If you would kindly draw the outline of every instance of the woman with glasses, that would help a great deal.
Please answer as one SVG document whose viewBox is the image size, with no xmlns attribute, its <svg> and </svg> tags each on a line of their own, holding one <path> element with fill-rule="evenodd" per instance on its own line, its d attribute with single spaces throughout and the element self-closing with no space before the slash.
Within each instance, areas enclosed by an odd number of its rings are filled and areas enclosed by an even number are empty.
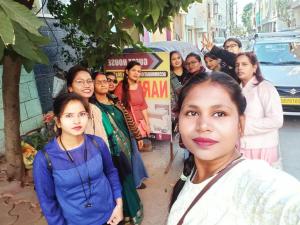
<svg viewBox="0 0 300 225">
<path fill-rule="evenodd" d="M 86 102 L 88 102 L 90 97 L 93 95 L 94 91 L 94 82 L 91 75 L 90 71 L 84 67 L 83 67 L 79 65 L 76 65 L 69 69 L 69 70 L 66 77 L 67 83 L 68 92 L 72 92 L 76 93 L 82 97 L 83 97 Z M 103 126 L 102 119 L 102 114 L 99 108 L 92 104 L 90 104 L 90 116 L 86 129 L 85 133 L 90 134 L 92 134 L 100 137 L 103 138 L 106 143 L 108 143 L 107 136 Z"/>
<path fill-rule="evenodd" d="M 83 134 L 89 121 L 89 105 L 87 101 L 80 96 L 74 93 L 66 93 L 57 97 L 54 102 L 54 112 L 58 135 L 47 144 L 44 149 L 38 152 L 34 160 L 33 173 L 35 188 L 43 214 L 49 225 L 64 225 L 71 224 L 75 225 L 94 224 L 104 224 L 117 225 L 123 218 L 121 187 L 117 171 L 113 164 L 109 150 L 103 139 L 93 135 Z"/>
<path fill-rule="evenodd" d="M 123 193 L 122 191 L 124 211 L 124 220 L 125 224 L 133 224 L 131 225 L 141 224 L 143 216 L 143 210 L 141 201 L 137 193 L 133 175 L 137 172 L 135 165 L 138 164 L 143 164 L 141 157 L 135 157 L 138 153 L 137 143 L 141 149 L 143 142 L 142 137 L 134 121 L 131 117 L 128 112 L 118 99 L 118 98 L 113 95 L 109 94 L 109 84 L 107 76 L 101 73 L 97 73 L 94 78 L 95 82 L 95 95 L 93 99 L 94 104 L 101 109 L 103 122 L 109 141 L 109 146 L 114 163 L 119 172 Z M 132 141 L 131 136 L 133 136 Z"/>
<path fill-rule="evenodd" d="M 105 74 L 107 78 L 108 86 L 109 93 L 113 94 L 116 88 L 118 83 L 116 75 L 112 72 L 106 72 Z"/>
<path fill-rule="evenodd" d="M 205 68 L 202 64 L 201 56 L 195 53 L 189 53 L 186 57 L 185 63 L 186 67 L 186 68 L 188 72 L 187 76 L 184 78 L 183 83 L 186 83 L 192 76 L 197 75 L 203 72 L 205 72 Z"/>
<path fill-rule="evenodd" d="M 239 78 L 238 77 L 235 72 L 235 65 L 236 55 L 242 51 L 242 44 L 239 39 L 235 38 L 229 38 L 224 42 L 223 47 L 224 49 L 220 48 L 216 46 L 204 36 L 203 38 L 202 45 L 203 43 L 203 48 L 205 48 L 212 54 L 221 59 L 223 63 L 225 63 L 224 69 L 223 72 L 227 73 L 237 81 L 240 82 Z"/>
</svg>

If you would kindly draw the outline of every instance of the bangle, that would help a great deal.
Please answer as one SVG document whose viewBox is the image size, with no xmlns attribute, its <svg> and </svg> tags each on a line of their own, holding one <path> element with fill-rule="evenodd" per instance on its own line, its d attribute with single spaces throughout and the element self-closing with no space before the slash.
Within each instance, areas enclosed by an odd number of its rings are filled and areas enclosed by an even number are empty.
<svg viewBox="0 0 300 225">
<path fill-rule="evenodd" d="M 180 177 L 181 180 L 185 182 L 187 180 L 187 176 L 186 176 L 182 173 Z"/>
</svg>

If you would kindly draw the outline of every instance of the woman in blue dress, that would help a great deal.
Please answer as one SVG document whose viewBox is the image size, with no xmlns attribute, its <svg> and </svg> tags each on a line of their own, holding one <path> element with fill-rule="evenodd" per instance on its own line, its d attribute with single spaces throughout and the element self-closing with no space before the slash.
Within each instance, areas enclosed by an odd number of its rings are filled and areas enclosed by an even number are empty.
<svg viewBox="0 0 300 225">
<path fill-rule="evenodd" d="M 74 93 L 68 93 L 60 96 L 54 101 L 54 111 L 56 123 L 58 130 L 58 136 L 49 142 L 43 150 L 39 151 L 34 160 L 33 173 L 36 192 L 44 215 L 49 225 L 75 225 L 106 224 L 117 225 L 123 218 L 123 205 L 122 200 L 121 187 L 117 171 L 113 164 L 108 148 L 102 138 L 84 133 L 89 117 L 89 106 L 87 102 L 78 95 Z"/>
</svg>

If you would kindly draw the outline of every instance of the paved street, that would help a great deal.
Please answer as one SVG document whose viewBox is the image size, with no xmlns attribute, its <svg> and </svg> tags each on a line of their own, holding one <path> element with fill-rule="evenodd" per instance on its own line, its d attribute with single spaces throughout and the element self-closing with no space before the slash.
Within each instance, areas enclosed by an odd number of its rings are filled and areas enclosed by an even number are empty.
<svg viewBox="0 0 300 225">
<path fill-rule="evenodd" d="M 284 120 L 284 125 L 283 127 L 280 131 L 280 150 L 282 158 L 283 169 L 300 180 L 300 117 L 298 117 L 286 116 Z"/>
</svg>

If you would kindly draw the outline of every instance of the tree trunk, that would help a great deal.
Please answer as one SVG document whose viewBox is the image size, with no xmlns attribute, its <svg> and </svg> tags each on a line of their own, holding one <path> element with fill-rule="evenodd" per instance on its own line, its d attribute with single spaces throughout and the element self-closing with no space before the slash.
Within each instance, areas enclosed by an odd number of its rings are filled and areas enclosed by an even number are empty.
<svg viewBox="0 0 300 225">
<path fill-rule="evenodd" d="M 21 68 L 21 60 L 18 56 L 14 57 L 8 54 L 4 57 L 3 64 L 2 90 L 3 98 L 4 120 L 4 131 L 5 153 L 6 158 L 8 166 L 7 167 L 7 177 L 9 181 L 16 179 L 16 180 L 23 181 L 25 169 L 24 167 L 21 147 L 20 142 L 20 120 L 19 91 L 19 87 Z"/>
</svg>

